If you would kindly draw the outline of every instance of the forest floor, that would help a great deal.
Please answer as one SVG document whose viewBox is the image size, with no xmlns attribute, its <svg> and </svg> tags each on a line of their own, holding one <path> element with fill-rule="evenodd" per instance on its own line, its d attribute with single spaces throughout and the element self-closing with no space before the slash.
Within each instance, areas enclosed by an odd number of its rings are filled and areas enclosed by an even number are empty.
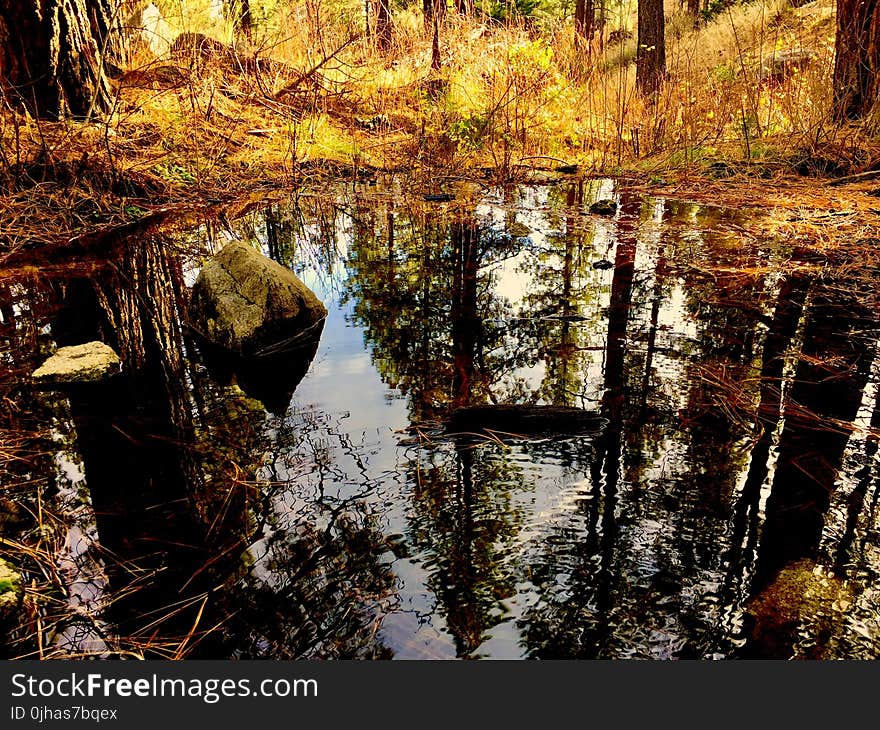
<svg viewBox="0 0 880 730">
<path fill-rule="evenodd" d="M 442 71 L 431 70 L 429 37 L 413 19 L 397 18 L 397 45 L 390 56 L 378 56 L 364 39 L 322 36 L 316 48 L 310 35 L 234 52 L 212 39 L 207 50 L 191 43 L 158 59 L 141 47 L 116 74 L 114 111 L 105 122 L 46 122 L 7 109 L 0 114 L 0 264 L 25 261 L 37 247 L 74 255 L 106 237 L 163 224 L 187 214 L 232 216 L 249 207 L 309 190 L 319 193 L 331 183 L 402 179 L 413 194 L 439 193 L 465 179 L 491 185 L 611 176 L 647 193 L 730 207 L 780 211 L 779 225 L 813 226 L 820 242 L 830 227 L 857 226 L 856 240 L 877 237 L 880 210 L 880 141 L 870 123 L 839 128 L 828 123 L 828 85 L 833 53 L 833 2 L 818 0 L 796 9 L 778 0 L 733 9 L 697 29 L 677 14 L 668 28 L 670 79 L 661 99 L 648 106 L 633 92 L 633 38 L 611 48 L 584 74 L 571 70 L 576 61 L 567 35 L 537 35 L 530 27 L 492 27 L 470 21 L 451 21 L 445 32 Z M 809 65 L 785 67 L 783 78 L 766 79 L 779 50 L 811 53 Z"/>
</svg>

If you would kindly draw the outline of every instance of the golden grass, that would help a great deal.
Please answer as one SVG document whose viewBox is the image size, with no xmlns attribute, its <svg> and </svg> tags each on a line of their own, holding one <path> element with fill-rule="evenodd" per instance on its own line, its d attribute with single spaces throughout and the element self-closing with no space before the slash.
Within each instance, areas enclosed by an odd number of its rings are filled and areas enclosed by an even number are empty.
<svg viewBox="0 0 880 730">
<path fill-rule="evenodd" d="M 760 170 L 765 177 L 789 172 L 797 159 L 827 158 L 842 169 L 858 171 L 880 159 L 876 132 L 868 125 L 840 129 L 829 124 L 829 94 L 833 49 L 833 0 L 819 0 L 796 10 L 780 0 L 733 6 L 699 29 L 670 2 L 667 47 L 669 78 L 657 103 L 648 104 L 634 92 L 633 40 L 583 54 L 575 48 L 570 24 L 559 21 L 542 33 L 522 21 L 502 25 L 451 15 L 441 30 L 441 70 L 431 70 L 431 40 L 418 13 L 406 9 L 395 16 L 394 48 L 381 54 L 363 31 L 357 5 L 343 4 L 337 12 L 317 0 L 290 4 L 255 31 L 252 43 L 237 43 L 241 55 L 262 59 L 259 74 L 243 73 L 213 60 L 179 56 L 155 58 L 144 44 L 133 45 L 127 73 L 118 81 L 117 106 L 105 124 L 47 123 L 8 111 L 0 116 L 0 174 L 8 188 L 0 203 L 4 226 L 0 236 L 8 249 L 26 242 L 59 242 L 92 228 L 127 223 L 172 205 L 216 204 L 269 188 L 296 186 L 320 176 L 363 168 L 444 170 L 466 175 L 468 169 L 490 167 L 509 180 L 525 167 L 577 164 L 583 172 L 640 175 L 644 180 L 683 179 L 704 174 L 711 164 L 726 160 L 732 173 Z M 164 2 L 170 33 L 199 30 L 230 41 L 232 27 L 208 14 L 209 1 L 199 0 L 190 14 L 174 14 Z M 780 83 L 761 83 L 762 70 L 776 51 L 810 49 L 816 58 Z M 633 3 L 609 21 L 606 31 L 634 25 Z"/>
</svg>

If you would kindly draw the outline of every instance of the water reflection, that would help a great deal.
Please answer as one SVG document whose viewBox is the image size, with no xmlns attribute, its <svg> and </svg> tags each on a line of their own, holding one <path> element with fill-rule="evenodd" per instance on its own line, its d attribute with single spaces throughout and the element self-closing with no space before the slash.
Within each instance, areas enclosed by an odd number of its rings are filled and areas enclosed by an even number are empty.
<svg viewBox="0 0 880 730">
<path fill-rule="evenodd" d="M 122 352 L 126 376 L 104 390 L 72 392 L 41 406 L 68 419 L 96 520 L 95 564 L 102 576 L 91 614 L 107 653 L 124 648 L 163 656 L 364 657 L 717 658 L 743 656 L 865 656 L 876 652 L 880 598 L 872 586 L 878 576 L 876 434 L 878 417 L 876 299 L 843 259 L 834 270 L 779 241 L 743 235 L 749 220 L 731 211 L 639 196 L 601 182 L 464 192 L 450 207 L 411 200 L 398 189 L 303 199 L 192 233 L 190 245 L 213 251 L 229 236 L 244 238 L 299 274 L 324 299 L 330 313 L 320 338 L 290 359 L 269 364 L 221 361 L 189 338 L 179 316 L 196 264 L 158 240 L 121 253 L 112 272 L 71 278 L 46 296 L 52 307 L 21 304 L 2 309 L 7 339 L 52 323 L 40 347 L 101 336 Z M 521 438 L 503 434 L 465 441 L 447 436 L 438 426 L 458 406 L 511 403 L 582 407 L 599 413 L 605 426 L 597 432 Z M 781 591 L 813 575 L 826 598 L 787 611 L 778 601 Z M 588 205 L 612 194 L 620 204 L 613 218 L 591 216 Z M 817 619 L 833 602 L 841 620 Z"/>
</svg>

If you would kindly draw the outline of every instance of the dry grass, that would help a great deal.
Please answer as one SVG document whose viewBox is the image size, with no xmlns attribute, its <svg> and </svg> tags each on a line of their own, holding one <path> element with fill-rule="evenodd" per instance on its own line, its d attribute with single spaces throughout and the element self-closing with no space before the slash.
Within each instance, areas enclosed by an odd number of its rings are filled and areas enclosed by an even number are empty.
<svg viewBox="0 0 880 730">
<path fill-rule="evenodd" d="M 128 70 L 118 79 L 115 111 L 105 124 L 47 123 L 8 111 L 0 116 L 0 177 L 8 191 L 0 200 L 0 245 L 9 250 L 28 243 L 55 243 L 188 206 L 214 207 L 246 196 L 371 169 L 466 171 L 489 167 L 508 180 L 526 168 L 576 164 L 586 173 L 633 174 L 652 182 L 750 174 L 748 199 L 756 188 L 773 187 L 772 177 L 800 172 L 859 171 L 880 160 L 880 144 L 869 125 L 841 129 L 830 125 L 828 109 L 833 36 L 833 0 L 819 0 L 796 10 L 781 0 L 734 6 L 697 30 L 673 3 L 668 6 L 669 80 L 656 104 L 648 104 L 634 92 L 633 40 L 596 49 L 586 58 L 575 49 L 570 24 L 558 21 L 541 28 L 521 22 L 504 25 L 451 15 L 441 31 L 441 70 L 431 71 L 431 40 L 418 13 L 403 10 L 395 16 L 394 48 L 382 54 L 362 31 L 362 16 L 316 0 L 293 3 L 258 28 L 250 45 L 239 43 L 240 59 L 258 58 L 258 70 L 184 52 L 156 58 L 145 44 L 132 45 Z M 227 42 L 232 37 L 229 23 L 210 15 L 204 2 L 200 13 L 168 14 L 166 34 L 200 30 Z M 808 49 L 815 58 L 781 80 L 760 81 L 774 52 Z M 606 25 L 606 31 L 634 26 L 633 4 Z M 730 190 L 729 180 L 715 186 Z"/>
</svg>

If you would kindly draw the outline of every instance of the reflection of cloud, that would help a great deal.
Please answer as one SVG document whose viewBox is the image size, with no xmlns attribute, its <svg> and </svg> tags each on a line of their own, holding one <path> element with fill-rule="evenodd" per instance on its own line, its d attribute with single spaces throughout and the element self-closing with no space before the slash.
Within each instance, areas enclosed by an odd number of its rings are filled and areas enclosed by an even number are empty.
<svg viewBox="0 0 880 730">
<path fill-rule="evenodd" d="M 494 285 L 493 290 L 498 296 L 506 299 L 515 307 L 519 306 L 532 285 L 532 277 L 522 266 L 531 255 L 524 251 L 504 261 L 491 269 Z"/>
</svg>

